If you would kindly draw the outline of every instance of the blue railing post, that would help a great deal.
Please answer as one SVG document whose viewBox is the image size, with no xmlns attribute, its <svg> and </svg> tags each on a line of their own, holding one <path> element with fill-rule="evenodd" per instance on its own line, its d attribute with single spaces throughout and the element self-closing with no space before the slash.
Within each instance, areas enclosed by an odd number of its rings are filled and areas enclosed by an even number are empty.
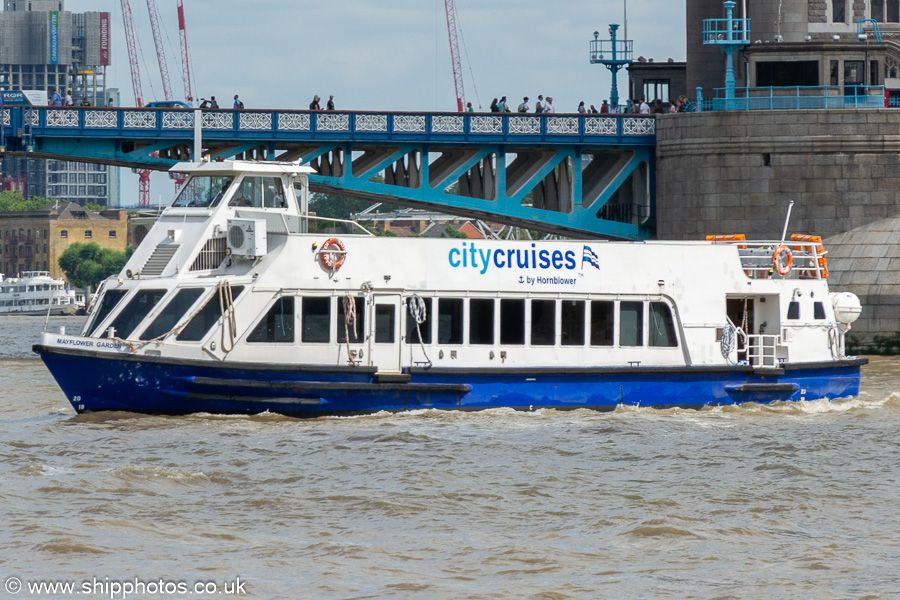
<svg viewBox="0 0 900 600">
<path fill-rule="evenodd" d="M 696 112 L 703 112 L 703 92 L 702 87 L 697 86 L 696 91 Z"/>
</svg>

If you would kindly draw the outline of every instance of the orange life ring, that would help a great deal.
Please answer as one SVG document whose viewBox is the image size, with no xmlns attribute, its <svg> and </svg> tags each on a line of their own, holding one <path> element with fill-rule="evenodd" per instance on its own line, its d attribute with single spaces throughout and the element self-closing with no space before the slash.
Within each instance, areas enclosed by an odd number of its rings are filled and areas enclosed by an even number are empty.
<svg viewBox="0 0 900 600">
<path fill-rule="evenodd" d="M 787 276 L 790 272 L 793 260 L 792 252 L 788 246 L 782 244 L 778 246 L 773 254 L 773 265 L 776 272 L 782 276 Z M 782 256 L 786 257 L 782 261 Z"/>
<path fill-rule="evenodd" d="M 329 238 L 323 245 L 319 253 L 322 264 L 325 268 L 336 271 L 340 269 L 346 257 L 346 249 L 344 243 L 337 238 Z"/>
</svg>

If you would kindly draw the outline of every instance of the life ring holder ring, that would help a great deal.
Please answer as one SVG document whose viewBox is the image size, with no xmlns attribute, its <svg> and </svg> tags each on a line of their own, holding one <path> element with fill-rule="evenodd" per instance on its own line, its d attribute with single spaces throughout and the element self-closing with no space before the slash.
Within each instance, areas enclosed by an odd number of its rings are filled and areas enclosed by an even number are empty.
<svg viewBox="0 0 900 600">
<path fill-rule="evenodd" d="M 329 238 L 323 244 L 318 254 L 323 267 L 334 272 L 340 269 L 346 258 L 346 248 L 343 242 L 337 238 Z"/>
<path fill-rule="evenodd" d="M 774 270 L 781 276 L 784 277 L 790 273 L 793 261 L 792 250 L 787 246 L 781 243 L 775 250 L 772 257 Z"/>
</svg>

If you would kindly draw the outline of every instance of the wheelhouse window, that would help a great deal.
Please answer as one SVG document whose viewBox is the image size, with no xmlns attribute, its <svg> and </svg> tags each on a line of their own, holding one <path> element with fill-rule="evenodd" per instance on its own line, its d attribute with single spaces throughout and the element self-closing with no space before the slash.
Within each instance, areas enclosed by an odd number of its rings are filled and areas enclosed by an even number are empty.
<svg viewBox="0 0 900 600">
<path fill-rule="evenodd" d="M 623 347 L 634 347 L 643 345 L 643 302 L 621 302 L 620 309 L 619 345 Z"/>
<path fill-rule="evenodd" d="M 561 306 L 561 344 L 564 346 L 583 346 L 585 341 L 585 301 L 562 301 Z"/>
<path fill-rule="evenodd" d="M 503 345 L 524 345 L 525 341 L 525 299 L 503 299 L 500 303 L 500 343 Z"/>
<path fill-rule="evenodd" d="M 286 196 L 281 179 L 276 177 L 243 177 L 228 205 L 234 207 L 273 208 L 286 208 Z"/>
<path fill-rule="evenodd" d="M 127 290 L 108 290 L 103 295 L 98 307 L 94 313 L 90 326 L 84 330 L 90 332 L 96 326 L 101 324 L 118 304 L 127 294 Z"/>
<path fill-rule="evenodd" d="M 591 346 L 612 346 L 614 342 L 614 323 L 615 325 L 614 312 L 615 306 L 613 301 L 591 301 L 590 340 Z"/>
<path fill-rule="evenodd" d="M 546 346 L 555 344 L 555 328 L 556 302 L 553 300 L 531 300 L 531 345 L 536 346 Z"/>
<path fill-rule="evenodd" d="M 304 297 L 302 300 L 302 326 L 301 339 L 303 343 L 327 343 L 331 340 L 329 334 L 330 330 L 331 298 L 325 297 Z"/>
<path fill-rule="evenodd" d="M 203 288 L 193 288 L 180 290 L 141 335 L 140 339 L 145 341 L 155 339 L 163 335 L 172 330 L 185 314 L 188 310 L 204 292 Z"/>
<path fill-rule="evenodd" d="M 826 314 L 824 304 L 821 302 L 814 302 L 814 319 L 819 320 L 826 320 Z"/>
<path fill-rule="evenodd" d="M 788 306 L 787 319 L 790 320 L 800 320 L 800 303 L 797 301 L 791 301 Z"/>
<path fill-rule="evenodd" d="M 337 340 L 339 344 L 347 343 L 349 334 L 349 339 L 350 343 L 362 343 L 365 339 L 365 299 L 362 297 L 354 297 L 352 306 L 355 312 L 355 323 L 350 319 L 347 318 L 345 310 L 345 297 L 337 298 L 338 305 L 337 310 L 336 333 Z"/>
<path fill-rule="evenodd" d="M 175 207 L 213 207 L 218 205 L 234 178 L 223 176 L 195 176 L 190 178 L 181 190 L 178 196 L 171 206 Z"/>
<path fill-rule="evenodd" d="M 427 344 L 431 344 L 432 303 L 431 298 L 420 298 L 421 304 L 413 297 L 407 298 L 406 340 L 409 344 L 420 344 L 420 339 L 419 335 L 421 331 L 421 343 Z"/>
<path fill-rule="evenodd" d="M 460 298 L 442 298 L 438 300 L 438 343 L 443 344 L 452 344 L 457 345 L 463 343 L 463 311 L 464 301 Z"/>
<path fill-rule="evenodd" d="M 114 335 L 119 338 L 123 339 L 127 339 L 135 329 L 153 309 L 166 294 L 167 290 L 161 289 L 159 290 L 141 290 L 136 293 L 132 299 L 112 322 L 111 327 L 114 328 Z"/>
<path fill-rule="evenodd" d="M 224 303 L 214 295 L 217 294 L 223 294 L 222 290 L 214 292 L 213 296 L 205 305 L 191 320 L 185 328 L 175 337 L 179 341 L 201 341 L 215 324 L 219 321 L 223 314 Z M 231 295 L 232 301 L 237 299 L 243 290 L 243 286 L 235 286 L 231 288 Z"/>
<path fill-rule="evenodd" d="M 247 343 L 293 343 L 295 339 L 294 326 L 295 322 L 294 305 L 294 296 L 282 296 L 275 300 L 273 305 L 248 336 Z"/>
<path fill-rule="evenodd" d="M 652 347 L 677 347 L 677 341 L 672 313 L 670 308 L 666 303 L 660 302 L 651 302 L 649 308 L 649 345 Z"/>
<path fill-rule="evenodd" d="M 494 299 L 470 299 L 469 304 L 469 343 L 473 345 L 493 345 L 494 341 Z"/>
</svg>

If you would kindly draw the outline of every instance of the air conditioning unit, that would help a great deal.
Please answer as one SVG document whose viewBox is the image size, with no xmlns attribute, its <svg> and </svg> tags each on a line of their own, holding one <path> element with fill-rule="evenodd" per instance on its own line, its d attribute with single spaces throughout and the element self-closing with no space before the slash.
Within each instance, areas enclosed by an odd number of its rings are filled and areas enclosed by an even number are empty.
<svg viewBox="0 0 900 600">
<path fill-rule="evenodd" d="M 227 239 L 228 247 L 232 256 L 241 257 L 258 257 L 267 254 L 267 236 L 266 221 L 262 219 L 229 219 L 227 223 Z"/>
</svg>

